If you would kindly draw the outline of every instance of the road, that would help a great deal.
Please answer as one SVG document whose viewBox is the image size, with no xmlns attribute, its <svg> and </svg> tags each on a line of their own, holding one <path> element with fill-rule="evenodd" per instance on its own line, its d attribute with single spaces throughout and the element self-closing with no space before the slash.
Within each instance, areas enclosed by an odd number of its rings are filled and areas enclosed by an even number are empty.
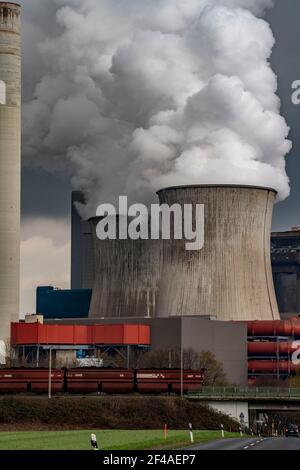
<svg viewBox="0 0 300 470">
<path fill-rule="evenodd" d="M 260 450 L 266 451 L 277 450 L 300 450 L 300 439 L 294 438 L 253 438 L 249 439 L 228 439 L 210 442 L 206 444 L 198 445 L 193 446 L 188 448 L 188 450 L 214 450 L 227 451 L 243 450 L 247 451 Z"/>
</svg>

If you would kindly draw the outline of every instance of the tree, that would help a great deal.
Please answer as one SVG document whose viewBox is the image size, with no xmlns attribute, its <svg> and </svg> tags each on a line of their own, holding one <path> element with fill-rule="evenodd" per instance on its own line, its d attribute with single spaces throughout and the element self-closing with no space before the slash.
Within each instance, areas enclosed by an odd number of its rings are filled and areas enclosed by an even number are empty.
<svg viewBox="0 0 300 470">
<path fill-rule="evenodd" d="M 12 347 L 9 338 L 5 341 L 1 342 L 0 354 L 1 358 L 0 367 L 6 368 L 13 367 L 17 367 L 22 365 L 19 360 L 18 356 L 15 349 Z"/>
<path fill-rule="evenodd" d="M 289 378 L 288 382 L 288 386 L 292 388 L 300 388 L 300 368 L 298 365 L 296 369 L 295 375 Z"/>
<path fill-rule="evenodd" d="M 228 385 L 228 380 L 224 371 L 223 364 L 217 360 L 215 355 L 209 351 L 202 351 L 198 356 L 197 363 L 198 369 L 204 368 L 206 370 L 205 374 L 204 385 L 223 386 Z"/>
<path fill-rule="evenodd" d="M 223 386 L 228 385 L 228 381 L 222 365 L 211 351 L 206 351 L 198 352 L 192 349 L 187 350 L 184 350 L 183 357 L 183 364 L 185 369 L 197 370 L 204 369 L 206 370 L 205 375 L 205 385 Z M 174 368 L 179 369 L 181 366 L 181 353 L 180 348 L 165 348 L 167 349 L 154 350 L 144 354 L 140 361 L 140 368 Z"/>
</svg>

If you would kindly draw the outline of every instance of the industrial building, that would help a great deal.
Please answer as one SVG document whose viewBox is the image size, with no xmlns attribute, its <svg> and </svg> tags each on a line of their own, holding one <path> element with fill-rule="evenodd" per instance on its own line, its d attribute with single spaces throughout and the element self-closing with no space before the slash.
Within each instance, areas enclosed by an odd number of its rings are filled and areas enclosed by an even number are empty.
<svg viewBox="0 0 300 470">
<path fill-rule="evenodd" d="M 289 231 L 272 233 L 271 244 L 271 255 L 272 269 L 276 298 L 281 318 L 283 319 L 299 315 L 300 311 L 300 266 L 298 254 L 300 250 L 300 228 L 294 228 Z M 88 316 L 86 304 L 87 291 L 91 291 L 93 287 L 95 271 L 94 260 L 94 251 L 100 249 L 100 244 L 93 237 L 93 224 L 82 220 L 75 205 L 77 203 L 84 203 L 84 195 L 77 191 L 72 193 L 72 241 L 71 276 L 71 292 L 64 291 L 61 296 L 66 295 L 66 302 L 73 302 L 84 303 L 85 308 L 78 308 L 74 317 L 84 317 Z M 66 313 L 67 303 L 62 311 L 58 306 L 54 311 L 54 299 L 57 291 L 53 290 L 53 300 L 50 294 L 44 299 L 43 308 L 39 302 L 37 306 L 37 311 L 43 314 L 46 318 L 50 315 L 53 319 L 52 311 L 59 318 L 65 315 L 71 318 L 73 309 L 70 313 Z M 153 309 L 153 303 L 156 302 L 157 293 L 151 297 L 146 304 Z M 113 311 L 112 316 L 117 318 L 120 314 Z M 93 310 L 95 305 L 96 299 L 94 299 Z M 148 308 L 145 316 L 149 315 Z M 97 311 L 93 316 L 98 317 Z M 266 260 L 269 255 L 266 251 Z"/>
<path fill-rule="evenodd" d="M 297 360 L 299 359 L 300 319 L 296 317 L 285 320 L 270 322 L 264 322 L 256 321 L 248 323 L 248 371 L 249 383 L 256 383 L 259 378 L 264 380 L 269 379 L 274 380 L 285 379 L 296 373 L 296 362 L 292 359 L 295 353 Z"/>
<path fill-rule="evenodd" d="M 270 256 L 270 240 L 272 213 L 276 195 L 275 191 L 265 188 L 223 185 L 199 185 L 164 189 L 158 193 L 160 203 L 169 205 L 178 204 L 183 208 L 185 204 L 190 204 L 195 208 L 197 204 L 205 204 L 205 218 L 204 223 L 205 241 L 203 250 L 189 251 L 185 250 L 185 239 L 177 240 L 173 237 L 169 240 L 98 240 L 96 233 L 97 219 L 92 219 L 91 223 L 94 246 L 94 283 L 90 314 L 90 318 L 133 317 L 213 316 L 220 321 L 279 320 L 279 315 L 273 283 Z"/>
<path fill-rule="evenodd" d="M 92 291 L 91 289 L 80 289 L 64 290 L 52 287 L 52 286 L 37 287 L 36 298 L 36 312 L 40 314 L 47 319 L 61 319 L 70 318 L 74 319 L 81 318 L 87 318 L 89 313 Z"/>
<path fill-rule="evenodd" d="M 54 315 L 49 314 L 54 305 L 45 313 L 46 309 L 36 312 L 45 314 L 45 323 L 61 328 L 67 325 L 77 325 L 97 327 L 112 324 L 125 325 L 137 323 L 147 325 L 151 332 L 151 349 L 177 348 L 192 349 L 198 352 L 209 350 L 221 361 L 230 382 L 245 385 L 248 379 L 247 320 L 278 320 L 279 316 L 273 287 L 270 257 L 270 238 L 272 211 L 276 193 L 270 189 L 239 186 L 195 186 L 168 189 L 159 192 L 160 203 L 184 205 L 188 203 L 205 205 L 205 245 L 202 251 L 191 252 L 185 251 L 184 240 L 99 240 L 96 235 L 97 218 L 90 220 L 90 233 L 93 244 L 93 265 L 89 264 L 91 257 L 83 256 L 84 271 L 92 273 L 89 278 L 94 280 L 88 319 L 85 312 L 68 319 L 61 311 Z M 74 245 L 86 244 L 82 228 L 86 223 L 79 224 L 76 212 L 72 220 L 73 229 L 76 233 Z M 70 290 L 70 299 L 78 295 L 78 305 L 82 301 L 85 290 Z M 39 292 L 47 303 L 47 295 L 59 295 L 59 291 L 45 289 Z M 74 249 L 72 257 L 77 264 L 76 254 L 81 253 L 80 249 Z M 82 200 L 78 195 L 73 195 L 73 199 Z M 55 305 L 60 304 L 53 298 Z"/>
<path fill-rule="evenodd" d="M 78 204 L 85 204 L 85 198 L 82 192 L 73 190 L 71 200 L 71 290 L 92 289 L 94 282 L 94 274 L 95 270 L 94 263 L 94 251 L 91 227 L 88 221 L 83 220 L 78 211 Z"/>
<path fill-rule="evenodd" d="M 1 216 L 0 237 L 0 342 L 4 343 L 11 333 L 11 345 L 25 358 L 28 354 L 38 366 L 43 356 L 51 351 L 67 366 L 86 350 L 95 356 L 107 348 L 126 348 L 130 366 L 130 348 L 172 349 L 176 348 L 212 351 L 222 364 L 230 382 L 239 385 L 246 385 L 248 378 L 255 380 L 261 376 L 285 378 L 295 371 L 290 359 L 294 351 L 293 340 L 300 338 L 300 329 L 297 318 L 286 323 L 280 321 L 279 311 L 286 316 L 294 316 L 300 312 L 299 271 L 300 229 L 282 234 L 276 233 L 272 236 L 272 258 L 274 282 L 272 275 L 270 241 L 272 214 L 276 193 L 270 188 L 235 185 L 203 185 L 166 188 L 158 192 L 159 204 L 174 205 L 205 205 L 204 248 L 197 251 L 186 251 L 185 240 L 179 240 L 174 236 L 169 240 L 99 240 L 95 233 L 98 219 L 82 220 L 78 208 L 86 202 L 83 193 L 75 191 L 72 195 L 72 245 L 71 290 L 67 291 L 48 286 L 38 288 L 36 312 L 42 315 L 18 323 L 19 301 L 21 99 L 21 7 L 15 3 L 0 2 L 0 212 Z"/>
<path fill-rule="evenodd" d="M 69 325 L 65 324 L 44 324 L 43 317 L 28 316 L 24 322 L 12 323 L 11 328 L 11 343 L 17 355 L 24 363 L 29 362 L 38 367 L 45 361 L 48 361 L 49 353 L 56 362 L 57 366 L 71 367 L 75 365 L 78 359 L 90 356 L 95 359 L 101 355 L 101 353 L 108 351 L 118 351 L 119 355 L 125 347 L 128 358 L 127 363 L 129 369 L 130 365 L 130 353 L 132 348 L 139 348 L 148 349 L 150 346 L 150 326 L 141 324 L 124 324 L 78 325 L 73 322 Z"/>
<path fill-rule="evenodd" d="M 0 218 L 1 222 L 0 227 L 0 342 L 6 342 L 10 337 L 10 321 L 17 321 L 19 316 L 19 287 L 20 265 L 20 189 L 21 167 L 21 7 L 14 3 L 0 2 Z"/>
<path fill-rule="evenodd" d="M 224 370 L 230 382 L 240 385 L 247 385 L 247 324 L 242 323 L 222 322 L 213 321 L 208 318 L 183 317 L 175 318 L 147 319 L 138 318 L 110 319 L 95 320 L 91 319 L 71 320 L 49 320 L 43 325 L 21 323 L 12 325 L 12 344 L 19 350 L 20 354 L 29 354 L 34 364 L 41 358 L 42 351 L 49 351 L 50 346 L 57 356 L 70 362 L 76 360 L 76 352 L 84 350 L 91 351 L 96 357 L 98 352 L 109 349 L 123 348 L 128 346 L 156 350 L 192 349 L 197 352 L 211 351 L 224 366 Z"/>
<path fill-rule="evenodd" d="M 266 355 L 251 355 L 252 348 L 248 346 L 248 321 L 278 321 L 279 317 L 272 276 L 270 249 L 270 240 L 272 213 L 276 193 L 269 188 L 221 185 L 195 186 L 168 188 L 158 193 L 160 203 L 170 205 L 205 204 L 205 241 L 203 250 L 192 252 L 185 250 L 185 240 L 118 240 L 99 240 L 96 234 L 97 218 L 91 219 L 87 230 L 87 222 L 82 222 L 74 204 L 85 201 L 81 194 L 74 193 L 72 197 L 72 265 L 72 288 L 69 292 L 46 287 L 38 290 L 37 313 L 44 314 L 46 324 L 62 328 L 67 325 L 76 325 L 97 327 L 110 324 L 126 325 L 136 323 L 146 325 L 151 329 L 151 349 L 182 348 L 198 351 L 209 350 L 221 361 L 230 383 L 246 385 L 248 378 L 261 377 L 263 363 L 254 371 L 252 360 L 266 359 Z M 89 281 L 93 280 L 92 289 L 82 289 L 85 273 L 89 273 Z M 269 376 L 278 375 L 278 366 L 274 367 Z M 249 341 L 264 341 L 268 338 L 253 338 L 249 336 Z M 280 377 L 287 377 L 287 371 L 282 367 Z M 270 370 L 276 357 L 271 357 Z"/>
<path fill-rule="evenodd" d="M 285 232 L 277 232 L 272 234 L 271 245 L 271 250 L 273 274 L 276 293 L 279 308 L 282 318 L 286 318 L 300 314 L 300 228 L 293 228 L 292 230 Z"/>
</svg>

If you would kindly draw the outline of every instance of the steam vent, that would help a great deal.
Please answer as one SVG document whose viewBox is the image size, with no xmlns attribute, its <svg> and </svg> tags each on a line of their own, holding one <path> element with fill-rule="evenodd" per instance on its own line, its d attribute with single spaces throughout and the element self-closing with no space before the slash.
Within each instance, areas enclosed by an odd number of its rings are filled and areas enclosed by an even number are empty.
<svg viewBox="0 0 300 470">
<path fill-rule="evenodd" d="M 19 319 L 19 278 L 20 256 L 19 252 L 20 246 L 20 165 L 21 143 L 21 7 L 15 3 L 0 2 L 0 222 L 0 341 L 6 341 L 10 335 L 10 323 Z"/>
<path fill-rule="evenodd" d="M 190 186 L 165 189 L 158 193 L 161 204 L 194 204 L 205 204 L 205 237 L 204 248 L 200 251 L 185 251 L 185 240 L 163 241 L 163 260 L 158 307 L 158 317 L 175 316 L 190 316 L 213 315 L 219 320 L 230 321 L 268 320 L 279 319 L 279 313 L 276 300 L 272 276 L 270 254 L 270 239 L 273 208 L 277 192 L 270 189 L 257 187 L 231 186 Z"/>
</svg>

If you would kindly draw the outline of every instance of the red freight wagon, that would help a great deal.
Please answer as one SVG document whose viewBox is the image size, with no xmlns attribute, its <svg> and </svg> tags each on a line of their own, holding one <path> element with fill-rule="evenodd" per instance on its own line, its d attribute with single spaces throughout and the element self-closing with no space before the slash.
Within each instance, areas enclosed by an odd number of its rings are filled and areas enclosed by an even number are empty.
<svg viewBox="0 0 300 470">
<path fill-rule="evenodd" d="M 181 370 L 169 370 L 138 370 L 136 375 L 137 389 L 139 393 L 181 393 Z M 204 376 L 204 371 L 193 371 L 185 370 L 183 374 L 183 391 L 185 392 L 198 390 L 203 386 Z"/>
<path fill-rule="evenodd" d="M 24 393 L 28 392 L 37 393 L 47 393 L 49 385 L 49 373 L 47 369 L 0 369 L 0 393 Z M 53 393 L 63 392 L 64 384 L 64 372 L 57 370 L 53 370 L 51 376 L 52 384 L 51 388 Z"/>
<path fill-rule="evenodd" d="M 122 369 L 105 369 L 97 368 L 87 369 L 82 368 L 78 369 L 72 369 L 66 372 L 67 393 L 95 393 L 99 392 L 108 393 L 130 393 L 134 391 L 134 373 L 132 370 Z"/>
</svg>

